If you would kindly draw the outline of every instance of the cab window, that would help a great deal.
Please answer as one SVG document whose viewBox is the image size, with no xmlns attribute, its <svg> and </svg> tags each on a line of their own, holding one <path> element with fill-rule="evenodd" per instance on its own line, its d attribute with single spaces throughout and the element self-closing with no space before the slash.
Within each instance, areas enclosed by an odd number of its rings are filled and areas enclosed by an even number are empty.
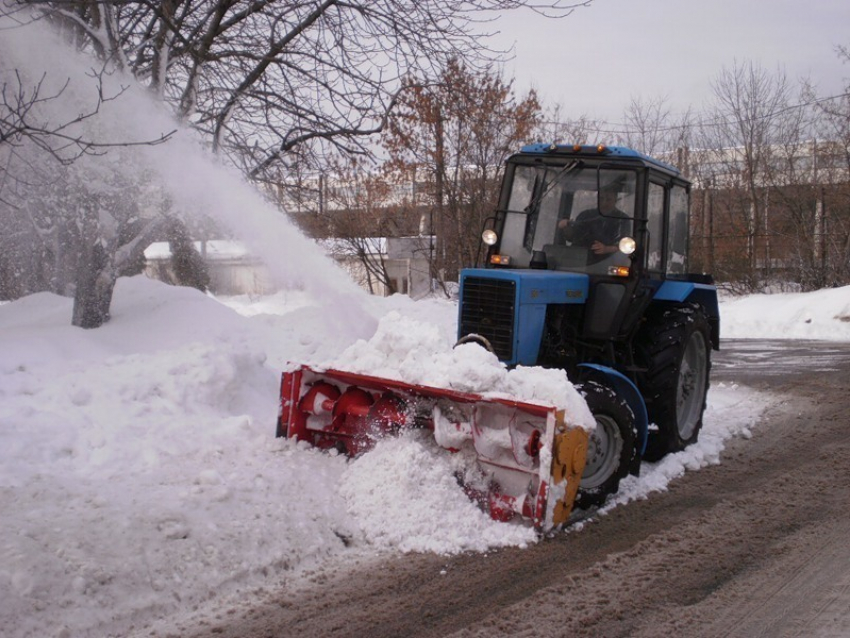
<svg viewBox="0 0 850 638">
<path fill-rule="evenodd" d="M 658 272 L 662 271 L 662 265 L 664 241 L 664 217 L 665 187 L 656 183 L 650 183 L 648 194 L 647 217 L 648 221 L 647 257 L 647 270 Z"/>
<path fill-rule="evenodd" d="M 689 226 L 688 211 L 688 192 L 684 187 L 674 186 L 670 192 L 670 200 L 669 231 L 667 245 L 668 252 L 667 267 L 667 274 L 683 274 L 687 272 L 687 262 L 686 258 L 687 252 Z"/>
</svg>

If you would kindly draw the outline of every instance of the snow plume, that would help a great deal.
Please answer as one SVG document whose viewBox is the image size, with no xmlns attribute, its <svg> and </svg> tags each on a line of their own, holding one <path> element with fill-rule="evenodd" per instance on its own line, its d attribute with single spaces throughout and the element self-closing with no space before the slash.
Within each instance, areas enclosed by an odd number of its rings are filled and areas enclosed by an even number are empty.
<svg viewBox="0 0 850 638">
<path fill-rule="evenodd" d="M 314 298 L 325 307 L 335 330 L 356 337 L 368 337 L 375 330 L 375 321 L 364 308 L 365 293 L 328 257 L 234 169 L 222 165 L 206 148 L 196 132 L 178 124 L 164 103 L 157 100 L 131 77 L 119 71 L 99 72 L 100 62 L 69 49 L 42 20 L 20 24 L 0 15 L 0 57 L 3 61 L 2 79 L 13 87 L 15 71 L 20 72 L 24 88 L 31 90 L 41 81 L 41 98 L 53 97 L 37 104 L 37 124 L 49 129 L 73 120 L 83 113 L 92 115 L 62 131 L 65 135 L 118 146 L 98 149 L 77 159 L 73 166 L 76 178 L 87 189 L 103 190 L 117 187 L 108 184 L 107 173 L 116 171 L 128 179 L 142 181 L 148 208 L 142 216 L 155 216 L 166 210 L 179 216 L 208 217 L 242 241 L 266 264 L 279 287 L 310 290 Z M 169 137 L 167 142 L 150 146 L 143 143 Z M 109 99 L 98 104 L 99 91 Z M 65 153 L 76 152 L 73 144 Z"/>
</svg>

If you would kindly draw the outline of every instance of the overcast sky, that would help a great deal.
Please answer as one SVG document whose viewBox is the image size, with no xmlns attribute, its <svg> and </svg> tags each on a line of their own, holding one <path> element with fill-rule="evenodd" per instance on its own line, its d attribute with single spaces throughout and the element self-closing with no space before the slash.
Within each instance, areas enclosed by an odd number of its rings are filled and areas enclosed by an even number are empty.
<svg viewBox="0 0 850 638">
<path fill-rule="evenodd" d="M 711 81 L 724 67 L 731 68 L 735 62 L 752 61 L 771 71 L 782 68 L 793 85 L 804 75 L 814 80 L 822 96 L 840 93 L 850 75 L 850 65 L 842 63 L 834 51 L 837 45 L 850 46 L 850 0 L 594 0 L 589 7 L 579 8 L 565 19 L 546 19 L 528 11 L 506 13 L 494 25 L 502 33 L 493 40 L 499 47 L 515 46 L 516 57 L 506 68 L 507 77 L 514 76 L 519 90 L 535 87 L 547 104 L 560 103 L 565 117 L 585 116 L 618 123 L 632 98 L 666 97 L 670 106 L 677 112 L 691 106 L 698 109 L 711 100 Z"/>
</svg>

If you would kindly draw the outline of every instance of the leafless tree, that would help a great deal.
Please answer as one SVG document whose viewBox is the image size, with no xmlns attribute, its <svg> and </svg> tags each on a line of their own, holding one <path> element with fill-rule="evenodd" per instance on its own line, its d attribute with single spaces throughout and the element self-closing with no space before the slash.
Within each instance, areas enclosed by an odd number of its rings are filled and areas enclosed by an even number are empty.
<svg viewBox="0 0 850 638">
<path fill-rule="evenodd" d="M 817 162 L 813 168 L 817 173 L 817 185 L 824 185 L 817 199 L 815 219 L 815 229 L 822 241 L 815 242 L 814 251 L 815 263 L 819 266 L 823 285 L 832 285 L 850 283 L 850 78 L 847 78 L 841 94 L 818 99 L 814 90 L 810 88 L 809 95 L 813 103 L 815 116 L 815 131 L 818 139 L 816 156 Z M 846 63 L 850 65 L 850 47 L 838 46 L 835 53 Z"/>
<path fill-rule="evenodd" d="M 66 167 L 84 155 L 105 153 L 110 149 L 122 147 L 158 145 L 165 142 L 172 136 L 173 131 L 149 140 L 140 141 L 99 139 L 80 129 L 82 124 L 97 117 L 103 104 L 120 98 L 125 89 L 119 88 L 112 94 L 107 94 L 102 81 L 104 71 L 103 67 L 98 71 L 93 71 L 90 77 L 96 92 L 93 102 L 84 106 L 85 110 L 67 118 L 56 121 L 45 116 L 44 109 L 49 103 L 63 100 L 63 95 L 69 87 L 70 78 L 57 88 L 45 87 L 46 72 L 37 77 L 25 80 L 20 69 L 11 69 L 0 77 L 0 140 L 4 169 L 3 181 L 0 181 L 0 202 L 3 195 L 3 188 L 16 187 L 19 181 L 26 185 L 26 177 L 11 169 L 15 159 L 23 164 L 29 172 L 40 172 L 40 167 L 27 160 L 19 150 L 27 145 Z"/>
<path fill-rule="evenodd" d="M 514 94 L 511 82 L 506 82 L 496 71 L 476 72 L 457 61 L 450 61 L 437 83 L 428 86 L 414 81 L 390 121 L 384 144 L 390 156 L 390 167 L 403 173 L 414 174 L 428 186 L 428 218 L 433 220 L 432 231 L 437 241 L 433 275 L 441 281 L 454 281 L 459 269 L 475 263 L 480 245 L 479 237 L 485 220 L 494 212 L 503 162 L 523 142 L 527 141 L 540 122 L 541 107 L 533 91 L 521 98 Z"/>
<path fill-rule="evenodd" d="M 481 27 L 497 13 L 524 8 L 558 16 L 567 15 L 577 6 L 590 4 L 590 0 L 471 0 L 460 3 L 443 0 L 371 0 L 363 3 L 338 0 L 308 0 L 301 2 L 238 2 L 231 0 L 166 0 L 159 2 L 104 0 L 3 0 L 0 15 L 22 26 L 40 17 L 57 27 L 74 48 L 89 52 L 112 71 L 130 73 L 154 95 L 170 103 L 180 119 L 206 134 L 211 146 L 255 180 L 274 181 L 294 163 L 307 168 L 318 168 L 327 153 L 369 154 L 371 136 L 385 127 L 387 115 L 397 100 L 402 78 L 412 73 L 429 78 L 450 58 L 461 56 L 472 65 L 482 65 L 496 53 L 489 49 Z M 88 152 L 102 140 L 73 136 L 66 141 Z M 108 300 L 92 307 L 108 308 Z M 97 258 L 91 264 L 111 261 Z M 8 149 L 0 159 L 9 159 Z"/>
<path fill-rule="evenodd" d="M 654 156 L 670 150 L 667 133 L 671 116 L 671 109 L 667 103 L 666 98 L 658 98 L 648 99 L 632 98 L 630 104 L 625 113 L 625 121 L 627 128 L 623 141 L 626 145 L 649 155 Z"/>
<path fill-rule="evenodd" d="M 402 78 L 412 74 L 430 78 L 452 58 L 462 56 L 468 64 L 480 67 L 496 55 L 480 32 L 495 14 L 523 8 L 562 17 L 591 1 L 543 0 L 470 0 L 462 3 L 443 0 L 370 0 L 366 2 L 315 0 L 300 2 L 234 2 L 230 0 L 168 0 L 156 3 L 95 0 L 38 2 L 47 15 L 103 57 L 113 59 L 118 66 L 130 70 L 156 94 L 171 102 L 179 116 L 207 133 L 214 148 L 225 153 L 256 180 L 267 177 L 267 171 L 298 148 L 313 159 L 328 147 L 345 154 L 369 152 L 368 138 L 383 128 L 387 113 L 395 101 Z"/>
<path fill-rule="evenodd" d="M 723 68 L 712 83 L 715 102 L 701 123 L 699 145 L 706 150 L 702 168 L 702 180 L 725 189 L 725 212 L 727 216 L 724 226 L 728 232 L 740 230 L 745 240 L 740 252 L 744 260 L 744 278 L 750 289 L 758 286 L 758 269 L 766 265 L 766 256 L 758 239 L 763 233 L 766 205 L 764 188 L 777 143 L 781 140 L 782 115 L 788 113 L 790 90 L 784 71 L 778 70 L 774 75 L 752 62 L 736 63 L 730 68 Z"/>
<path fill-rule="evenodd" d="M 804 79 L 794 88 L 781 70 L 771 73 L 751 63 L 737 64 L 731 69 L 724 69 L 714 82 L 715 104 L 703 114 L 696 140 L 697 149 L 690 151 L 689 166 L 697 187 L 693 199 L 696 261 L 725 281 L 747 291 L 789 283 L 807 290 L 847 281 L 846 195 L 849 165 L 840 127 L 847 125 L 846 95 L 822 97 Z"/>
<path fill-rule="evenodd" d="M 106 319 L 115 273 L 125 272 L 131 262 L 138 266 L 144 227 L 115 190 L 119 174 L 103 156 L 122 153 L 136 146 L 148 146 L 167 142 L 171 132 L 146 140 L 133 140 L 121 135 L 106 134 L 97 124 L 103 106 L 122 98 L 125 87 L 106 81 L 109 65 L 102 63 L 92 68 L 84 78 L 87 99 L 80 100 L 80 77 L 63 76 L 54 69 L 34 69 L 26 64 L 16 66 L 15 43 L 26 36 L 26 12 L 18 8 L 13 17 L 1 15 L 4 38 L 0 51 L 8 65 L 0 71 L 0 221 L 0 295 L 7 298 L 45 289 L 76 296 L 73 324 L 91 328 L 101 323 L 96 316 L 101 309 Z M 100 161 L 102 181 L 81 173 Z M 99 191 L 92 182 L 111 185 Z M 130 183 L 139 176 L 127 175 L 123 180 Z M 142 234 L 133 238 L 131 229 Z"/>
<path fill-rule="evenodd" d="M 563 105 L 557 104 L 548 108 L 542 117 L 538 129 L 538 138 L 548 142 L 568 144 L 577 144 L 599 143 L 607 139 L 607 135 L 602 132 L 604 124 L 591 118 L 586 114 L 573 118 L 565 116 Z"/>
<path fill-rule="evenodd" d="M 624 114 L 625 131 L 618 136 L 618 142 L 651 156 L 662 157 L 679 168 L 685 175 L 689 177 L 688 151 L 692 144 L 693 121 L 694 117 L 690 109 L 675 115 L 665 96 L 652 98 L 632 98 Z"/>
<path fill-rule="evenodd" d="M 295 219 L 306 233 L 324 242 L 329 253 L 348 268 L 356 282 L 373 294 L 398 292 L 387 262 L 386 237 L 409 233 L 410 229 L 403 224 L 403 216 L 398 209 L 399 202 L 394 198 L 392 185 L 381 172 L 357 165 L 351 166 L 340 160 L 317 180 L 315 195 L 309 205 Z"/>
</svg>

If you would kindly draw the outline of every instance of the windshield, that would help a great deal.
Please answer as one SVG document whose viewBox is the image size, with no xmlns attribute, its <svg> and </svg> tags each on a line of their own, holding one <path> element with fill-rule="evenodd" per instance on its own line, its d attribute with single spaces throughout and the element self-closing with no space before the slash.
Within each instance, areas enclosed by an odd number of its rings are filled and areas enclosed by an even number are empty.
<svg viewBox="0 0 850 638">
<path fill-rule="evenodd" d="M 578 162 L 564 166 L 516 165 L 510 185 L 506 209 L 501 212 L 505 218 L 499 249 L 501 254 L 510 256 L 511 266 L 528 268 L 535 250 L 546 254 L 548 269 L 606 273 L 611 265 L 629 265 L 629 259 L 619 251 L 618 242 L 623 236 L 632 236 L 632 219 L 634 215 L 636 173 L 630 170 L 599 168 L 583 168 Z"/>
</svg>

